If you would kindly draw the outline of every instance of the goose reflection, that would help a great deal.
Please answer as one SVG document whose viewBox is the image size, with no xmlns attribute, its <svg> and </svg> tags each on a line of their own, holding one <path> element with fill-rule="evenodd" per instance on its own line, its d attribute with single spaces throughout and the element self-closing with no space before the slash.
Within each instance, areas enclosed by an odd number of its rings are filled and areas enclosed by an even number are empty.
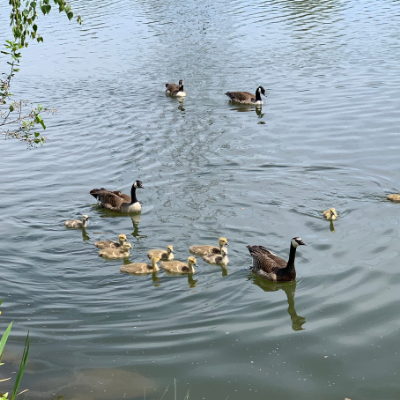
<svg viewBox="0 0 400 400">
<path fill-rule="evenodd" d="M 266 114 L 262 112 L 262 107 L 260 106 L 254 107 L 256 106 L 246 105 L 234 105 L 236 106 L 231 106 L 231 110 L 239 112 L 251 112 L 255 111 L 255 112 L 260 120 Z"/>
<path fill-rule="evenodd" d="M 292 322 L 292 329 L 295 331 L 304 330 L 303 325 L 306 321 L 305 317 L 298 316 L 295 307 L 295 303 L 294 298 L 297 284 L 296 281 L 282 283 L 272 282 L 267 281 L 257 276 L 253 275 L 249 277 L 253 284 L 258 286 L 266 292 L 272 292 L 277 291 L 281 289 L 286 293 L 288 305 L 289 305 L 287 310 Z"/>
<path fill-rule="evenodd" d="M 141 235 L 139 229 L 139 225 L 141 218 L 141 214 L 137 214 L 132 216 L 130 216 L 132 221 L 133 229 L 134 229 L 131 235 L 139 241 L 140 239 L 147 238 L 147 235 Z"/>
<path fill-rule="evenodd" d="M 90 238 L 87 233 L 85 228 L 83 228 L 81 229 L 82 233 L 82 238 L 84 242 L 87 241 L 91 240 L 90 239 Z"/>
</svg>

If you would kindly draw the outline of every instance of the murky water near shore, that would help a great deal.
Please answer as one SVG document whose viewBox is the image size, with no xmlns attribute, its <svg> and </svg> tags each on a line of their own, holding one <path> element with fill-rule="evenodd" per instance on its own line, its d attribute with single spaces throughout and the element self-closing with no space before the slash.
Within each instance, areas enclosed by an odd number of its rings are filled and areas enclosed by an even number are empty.
<svg viewBox="0 0 400 400">
<path fill-rule="evenodd" d="M 3 361 L 1 377 L 17 369 L 27 329 L 32 337 L 31 351 L 22 389 L 29 388 L 27 398 L 35 400 L 64 396 L 68 399 L 159 399 L 176 377 L 179 399 L 190 389 L 190 399 L 349 399 L 399 400 L 400 213 L 400 205 L 386 201 L 386 194 L 400 192 L 400 81 L 399 2 L 287 1 L 258 2 L 218 1 L 194 2 L 72 2 L 84 21 L 81 27 L 56 15 L 40 19 L 45 43 L 27 48 L 12 90 L 23 97 L 58 109 L 57 115 L 47 117 L 49 142 L 41 148 L 27 151 L 22 143 L 1 141 L 1 199 L 0 203 L 2 330 L 11 319 L 15 323 Z M 177 259 L 187 259 L 190 244 L 215 243 L 219 235 L 228 237 L 230 262 L 226 270 L 206 264 L 200 259 L 194 276 L 130 276 L 118 272 L 123 262 L 100 259 L 93 242 L 125 232 L 133 246 L 129 262 L 146 260 L 147 250 L 173 244 Z M 286 258 L 292 236 L 300 236 L 309 246 L 300 248 L 296 257 L 297 281 L 287 285 L 262 282 L 249 271 L 251 260 L 245 245 L 261 243 Z M 146 187 L 137 194 L 144 207 L 140 218 L 123 217 L 98 209 L 88 190 L 102 186 L 127 192 L 136 178 Z M 268 90 L 262 111 L 229 105 L 225 90 L 255 90 L 260 83 Z M 163 83 L 183 79 L 188 96 L 183 102 L 165 97 Z M 86 213 L 91 217 L 87 232 L 65 230 L 64 220 Z M 340 214 L 333 234 L 321 216 L 322 211 L 333 205 Z M 0 16 L 1 37 L 8 37 L 7 12 Z M 172 388 L 163 399 L 173 399 Z"/>
</svg>

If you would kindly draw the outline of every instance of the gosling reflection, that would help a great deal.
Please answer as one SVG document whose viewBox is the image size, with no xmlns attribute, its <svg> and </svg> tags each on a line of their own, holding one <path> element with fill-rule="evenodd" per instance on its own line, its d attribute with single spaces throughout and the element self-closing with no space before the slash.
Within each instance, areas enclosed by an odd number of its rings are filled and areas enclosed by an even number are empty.
<svg viewBox="0 0 400 400">
<path fill-rule="evenodd" d="M 333 233 L 337 232 L 335 230 L 333 221 L 330 221 L 330 231 Z"/>
<path fill-rule="evenodd" d="M 139 225 L 141 218 L 141 214 L 137 214 L 132 216 L 130 216 L 132 221 L 133 229 L 134 229 L 132 233 L 131 233 L 134 238 L 139 241 L 140 239 L 147 238 L 147 235 L 141 235 L 139 229 Z"/>
<path fill-rule="evenodd" d="M 82 238 L 84 242 L 87 241 L 91 240 L 90 239 L 89 235 L 87 233 L 85 228 L 82 228 Z"/>
<path fill-rule="evenodd" d="M 277 291 L 281 289 L 286 293 L 288 305 L 289 305 L 287 310 L 290 316 L 292 323 L 292 330 L 297 331 L 304 330 L 303 325 L 306 321 L 305 317 L 298 316 L 295 307 L 295 303 L 294 299 L 296 288 L 297 282 L 295 281 L 282 283 L 270 282 L 263 279 L 257 276 L 252 275 L 248 280 L 252 280 L 252 283 L 258 286 L 266 292 L 272 292 Z"/>
</svg>

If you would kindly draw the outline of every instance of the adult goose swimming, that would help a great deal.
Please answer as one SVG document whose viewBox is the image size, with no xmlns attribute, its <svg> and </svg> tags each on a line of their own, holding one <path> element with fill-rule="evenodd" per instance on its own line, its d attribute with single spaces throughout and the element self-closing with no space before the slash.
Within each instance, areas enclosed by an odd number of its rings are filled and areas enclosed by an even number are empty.
<svg viewBox="0 0 400 400">
<path fill-rule="evenodd" d="M 128 213 L 141 211 L 141 205 L 137 199 L 136 194 L 136 189 L 143 188 L 142 182 L 140 180 L 136 180 L 133 184 L 131 188 L 131 196 L 124 194 L 119 191 L 110 191 L 103 188 L 99 189 L 91 189 L 90 194 L 94 197 L 100 202 L 100 206 L 109 210 L 123 212 Z"/>
<path fill-rule="evenodd" d="M 230 98 L 232 103 L 243 104 L 258 105 L 262 105 L 263 103 L 261 96 L 262 93 L 265 97 L 265 89 L 261 86 L 259 86 L 256 90 L 255 94 L 253 94 L 249 92 L 239 92 L 241 91 L 233 92 L 226 92 L 225 94 Z"/>
<path fill-rule="evenodd" d="M 165 84 L 166 88 L 166 94 L 173 97 L 185 97 L 186 95 L 186 93 L 183 86 L 183 80 L 179 80 L 179 85 L 177 85 L 173 83 L 169 83 Z"/>
<path fill-rule="evenodd" d="M 306 244 L 299 237 L 295 237 L 291 241 L 289 260 L 287 262 L 262 246 L 247 246 L 248 249 L 253 259 L 253 267 L 251 268 L 254 273 L 267 280 L 275 282 L 284 282 L 293 281 L 296 277 L 296 273 L 294 264 L 297 246 Z"/>
</svg>

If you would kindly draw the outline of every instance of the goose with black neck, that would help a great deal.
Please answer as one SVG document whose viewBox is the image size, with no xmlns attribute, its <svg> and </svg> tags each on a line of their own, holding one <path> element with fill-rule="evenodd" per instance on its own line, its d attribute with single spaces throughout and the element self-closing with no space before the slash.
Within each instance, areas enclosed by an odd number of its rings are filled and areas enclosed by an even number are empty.
<svg viewBox="0 0 400 400">
<path fill-rule="evenodd" d="M 296 276 L 295 264 L 295 258 L 297 247 L 301 245 L 307 245 L 298 237 L 294 237 L 291 241 L 289 259 L 287 262 L 283 259 L 262 246 L 247 246 L 248 249 L 253 260 L 253 265 L 251 269 L 253 272 L 262 278 L 275 282 L 287 282 L 295 280 Z"/>
<path fill-rule="evenodd" d="M 103 188 L 99 189 L 92 189 L 90 192 L 91 195 L 97 199 L 100 203 L 101 207 L 109 210 L 121 212 L 126 213 L 136 213 L 141 211 L 141 205 L 137 199 L 136 194 L 136 189 L 143 188 L 142 182 L 140 180 L 136 180 L 133 184 L 131 188 L 131 196 L 126 195 L 118 191 L 110 191 Z"/>
</svg>

